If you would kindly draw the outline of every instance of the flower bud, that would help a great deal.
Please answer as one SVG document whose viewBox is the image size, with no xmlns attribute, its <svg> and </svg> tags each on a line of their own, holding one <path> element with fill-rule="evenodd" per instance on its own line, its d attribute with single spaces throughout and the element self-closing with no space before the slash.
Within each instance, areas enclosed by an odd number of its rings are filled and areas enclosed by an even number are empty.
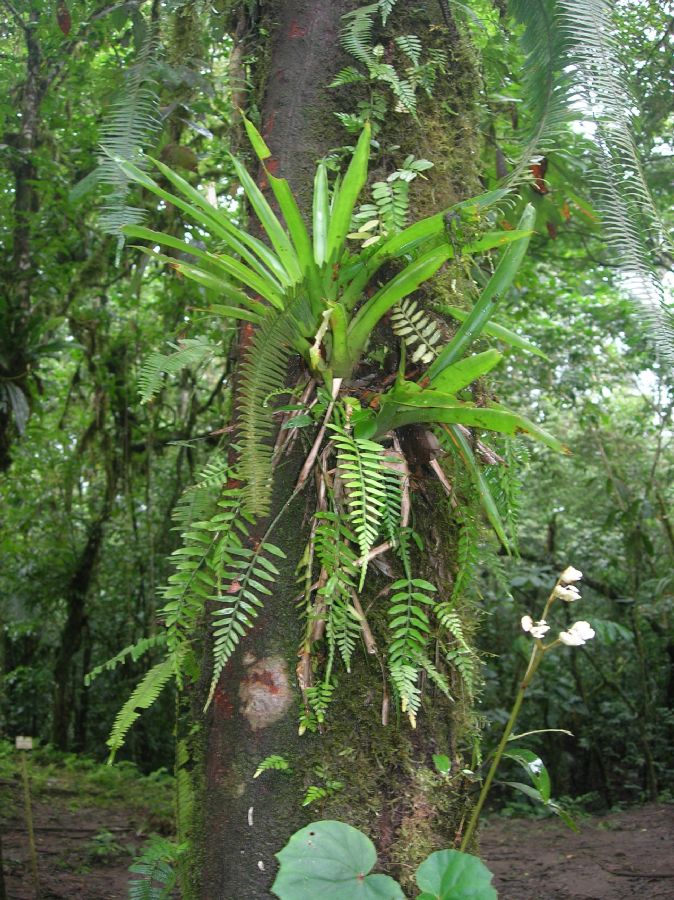
<svg viewBox="0 0 674 900">
<path fill-rule="evenodd" d="M 579 581 L 582 577 L 582 572 L 572 566 L 568 566 L 562 573 L 559 580 L 566 585 Z"/>
<path fill-rule="evenodd" d="M 588 622 L 584 621 L 577 621 L 567 631 L 559 633 L 559 638 L 561 642 L 568 646 L 580 646 L 584 644 L 595 636 L 595 632 Z"/>
<path fill-rule="evenodd" d="M 559 585 L 555 589 L 554 596 L 566 602 L 573 602 L 580 599 L 581 595 L 577 588 L 573 584 L 566 587 Z"/>
</svg>

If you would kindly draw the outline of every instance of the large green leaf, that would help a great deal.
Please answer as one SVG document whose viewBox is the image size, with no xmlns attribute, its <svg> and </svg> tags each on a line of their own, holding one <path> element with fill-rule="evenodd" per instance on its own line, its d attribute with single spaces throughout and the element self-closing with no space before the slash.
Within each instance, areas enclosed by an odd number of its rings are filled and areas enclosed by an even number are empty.
<svg viewBox="0 0 674 900">
<path fill-rule="evenodd" d="M 541 758 L 534 752 L 525 748 L 511 748 L 503 753 L 504 757 L 518 762 L 530 776 L 533 782 L 534 786 L 538 791 L 543 802 L 546 803 L 551 799 L 551 784 L 548 772 Z"/>
<path fill-rule="evenodd" d="M 536 355 L 546 360 L 550 360 L 548 356 L 531 342 L 505 327 L 496 323 L 489 322 L 483 327 L 483 332 L 516 348 Z M 447 314 L 461 322 L 465 322 L 471 312 L 451 305 L 442 304 L 435 307 L 439 311 Z"/>
<path fill-rule="evenodd" d="M 432 389 L 440 391 L 446 394 L 455 394 L 473 382 L 493 369 L 502 360 L 502 354 L 498 351 L 492 349 L 481 353 L 472 355 L 444 369 L 431 383 Z"/>
<path fill-rule="evenodd" d="M 326 165 L 320 162 L 317 168 L 314 183 L 313 206 L 313 233 L 314 255 L 317 265 L 322 266 L 327 257 L 327 236 L 329 224 L 329 197 Z"/>
<path fill-rule="evenodd" d="M 455 850 L 444 850 L 432 853 L 418 868 L 416 874 L 416 881 L 423 893 L 419 895 L 418 900 L 497 900 L 497 893 L 491 883 L 493 875 L 478 857 Z"/>
<path fill-rule="evenodd" d="M 146 240 L 176 249 L 203 261 L 207 270 L 219 270 L 234 278 L 253 291 L 266 299 L 278 309 L 284 309 L 284 302 L 279 292 L 280 286 L 276 280 L 271 278 L 264 278 L 240 261 L 228 255 L 213 254 L 196 247 L 171 235 L 151 230 L 141 226 L 126 226 L 124 230 L 125 235 Z"/>
<path fill-rule="evenodd" d="M 294 834 L 282 851 L 276 854 L 280 867 L 271 891 L 282 900 L 405 900 L 403 892 L 397 882 L 389 876 L 368 874 L 376 862 L 376 851 L 371 841 L 358 830 L 342 822 L 326 820 L 312 823 Z"/>
<path fill-rule="evenodd" d="M 450 342 L 441 352 L 428 370 L 428 375 L 432 379 L 446 367 L 459 360 L 471 344 L 481 333 L 495 309 L 498 301 L 511 285 L 527 250 L 535 218 L 535 209 L 528 203 L 518 225 L 518 230 L 527 232 L 526 236 L 510 244 L 504 252 L 492 276 L 472 310 Z"/>
<path fill-rule="evenodd" d="M 368 164 L 370 148 L 371 130 L 370 125 L 366 124 L 358 140 L 354 154 L 337 193 L 329 223 L 327 239 L 327 252 L 329 261 L 334 263 L 338 261 L 342 251 L 345 239 L 350 227 L 351 218 L 356 201 L 367 179 Z"/>
</svg>

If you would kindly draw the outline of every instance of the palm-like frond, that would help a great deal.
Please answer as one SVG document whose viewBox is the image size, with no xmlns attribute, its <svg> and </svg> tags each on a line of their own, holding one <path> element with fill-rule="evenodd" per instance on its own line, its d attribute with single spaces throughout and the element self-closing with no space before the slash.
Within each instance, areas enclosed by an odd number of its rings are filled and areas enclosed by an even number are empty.
<svg viewBox="0 0 674 900">
<path fill-rule="evenodd" d="M 98 222 L 104 231 L 121 237 L 121 230 L 124 226 L 140 223 L 145 211 L 128 205 L 127 201 L 131 182 L 115 160 L 123 160 L 143 167 L 143 151 L 151 141 L 159 126 L 158 111 L 158 101 L 153 74 L 156 52 L 156 42 L 151 39 L 144 43 L 137 61 L 126 73 L 122 87 L 113 101 L 101 129 L 101 148 L 104 154 L 98 169 L 98 180 L 113 188 Z"/>
</svg>

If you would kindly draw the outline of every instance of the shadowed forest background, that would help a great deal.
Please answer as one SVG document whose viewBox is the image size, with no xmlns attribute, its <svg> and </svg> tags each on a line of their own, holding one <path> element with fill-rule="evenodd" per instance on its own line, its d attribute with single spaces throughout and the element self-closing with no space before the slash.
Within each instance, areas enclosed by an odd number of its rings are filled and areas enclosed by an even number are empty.
<svg viewBox="0 0 674 900">
<path fill-rule="evenodd" d="M 211 785 L 224 765 L 193 737 L 208 733 L 222 706 L 203 715 L 210 647 L 205 613 L 178 691 L 173 680 L 128 731 L 112 775 L 101 770 L 113 721 L 145 673 L 165 657 L 166 587 L 203 487 L 229 484 L 237 422 L 236 375 L 243 350 L 238 323 L 217 310 L 218 293 L 179 272 L 187 253 L 169 247 L 167 260 L 142 253 L 120 229 L 131 222 L 219 253 L 223 245 L 186 220 L 179 208 L 136 185 L 115 162 L 149 153 L 254 234 L 234 156 L 256 176 L 260 167 L 241 123 L 241 109 L 273 145 L 291 139 L 268 125 L 271 101 L 296 122 L 273 72 L 284 41 L 327 40 L 302 4 L 189 0 L 96 3 L 91 0 L 0 0 L 0 242 L 0 793 L 16 776 L 15 736 L 30 734 L 41 748 L 34 757 L 37 796 L 66 770 L 81 790 L 137 803 L 144 837 L 157 830 L 179 844 L 192 836 L 169 812 L 175 776 Z M 450 500 L 431 471 L 437 447 L 410 471 L 420 532 L 442 504 L 447 540 L 440 568 L 465 632 L 465 676 L 450 663 L 464 652 L 455 633 L 445 674 L 461 702 L 448 748 L 430 725 L 444 716 L 432 674 L 420 673 L 421 711 L 413 731 L 393 689 L 390 720 L 420 754 L 447 753 L 464 767 L 455 796 L 471 797 L 479 767 L 498 739 L 529 657 L 531 638 L 520 629 L 521 616 L 535 614 L 566 565 L 583 570 L 581 610 L 564 605 L 559 628 L 582 616 L 597 634 L 588 646 L 564 649 L 544 660 L 516 726 L 549 769 L 555 796 L 574 814 L 615 812 L 633 804 L 670 803 L 674 789 L 674 466 L 671 314 L 634 302 L 592 192 L 598 137 L 585 101 L 577 96 L 552 134 L 523 165 L 512 195 L 478 221 L 447 220 L 447 237 L 460 248 L 485 230 L 514 231 L 528 202 L 536 214 L 529 248 L 494 320 L 509 332 L 482 333 L 473 350 L 499 347 L 505 358 L 463 398 L 479 407 L 501 402 L 553 435 L 572 452 L 567 456 L 524 436 L 471 430 L 475 472 L 443 448 Z M 411 223 L 503 184 L 531 144 L 541 106 L 531 97 L 531 44 L 542 21 L 528 22 L 522 3 L 373 3 L 369 29 L 347 31 L 359 4 L 337 3 L 346 39 L 333 29 L 321 75 L 324 106 L 309 127 L 277 155 L 308 219 L 315 164 L 324 158 L 330 185 L 344 172 L 367 120 L 373 128 L 367 184 L 356 206 L 348 247 L 397 233 Z M 617 0 L 610 19 L 632 104 L 629 121 L 658 222 L 672 232 L 673 3 Z M 480 255 L 457 255 L 413 296 L 448 341 L 460 325 L 449 309 L 469 310 L 493 273 L 501 251 L 494 243 Z M 343 782 L 349 761 L 334 764 L 309 716 L 310 770 L 298 775 L 297 819 L 339 818 L 354 796 L 354 825 L 367 822 L 366 788 Z M 359 376 L 395 379 L 402 341 L 388 318 L 373 340 Z M 637 217 L 626 230 L 639 232 L 644 258 L 671 294 L 673 257 L 655 227 Z M 302 363 L 290 363 L 293 393 L 270 397 L 277 426 L 306 413 L 296 446 L 310 448 L 306 432 L 317 424 L 301 404 Z M 507 816 L 549 814 L 499 782 L 490 803 Z M 278 540 L 300 562 L 311 511 L 303 510 Z M 381 673 L 377 677 L 350 700 L 379 726 Z M 374 571 L 365 611 L 382 595 L 398 562 L 382 562 Z M 284 570 L 283 601 L 291 610 L 305 588 Z M 294 693 L 287 728 L 295 735 L 302 704 Z M 334 741 L 350 706 L 337 699 L 335 717 Z M 302 459 L 292 457 L 278 479 L 295 479 Z M 500 782 L 524 780 L 512 761 L 499 775 Z M 364 779 L 365 750 L 356 749 L 352 769 Z M 383 857 L 397 867 L 399 834 Z M 464 821 L 452 805 L 449 814 L 454 830 Z M 305 810 L 300 802 L 312 786 L 318 791 Z M 529 3 L 554 15 L 558 3 Z M 249 759 L 251 776 L 268 751 Z M 162 189 L 172 189 L 167 178 L 151 169 Z M 336 687 L 350 691 L 343 666 Z M 141 853 L 140 839 L 119 852 Z M 423 786 L 434 796 L 442 780 Z M 298 647 L 303 625 L 288 640 Z M 563 83 L 564 65 L 550 69 Z"/>
</svg>

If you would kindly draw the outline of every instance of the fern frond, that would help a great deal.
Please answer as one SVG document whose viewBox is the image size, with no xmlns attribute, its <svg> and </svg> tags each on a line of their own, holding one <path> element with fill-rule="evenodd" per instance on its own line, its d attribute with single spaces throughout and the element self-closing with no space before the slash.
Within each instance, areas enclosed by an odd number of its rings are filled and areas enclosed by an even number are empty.
<svg viewBox="0 0 674 900">
<path fill-rule="evenodd" d="M 427 581 L 406 576 L 392 584 L 393 594 L 388 612 L 389 620 L 390 641 L 388 649 L 390 675 L 395 690 L 400 700 L 401 708 L 407 715 L 413 727 L 416 727 L 416 718 L 421 699 L 418 683 L 418 675 L 423 660 L 427 660 L 426 648 L 431 630 L 429 613 L 436 604 L 432 596 L 437 589 Z"/>
<path fill-rule="evenodd" d="M 456 574 L 450 603 L 454 604 L 461 598 L 472 578 L 480 555 L 480 530 L 477 521 L 468 515 L 463 514 L 457 547 L 457 555 L 458 569 Z"/>
<path fill-rule="evenodd" d="M 351 669 L 351 662 L 356 643 L 360 635 L 360 625 L 352 607 L 352 593 L 355 589 L 357 572 L 356 564 L 356 556 L 351 546 L 356 540 L 355 535 L 341 522 L 338 514 L 327 511 L 316 514 L 317 524 L 315 531 L 315 550 L 318 561 L 326 573 L 326 582 L 319 592 L 325 604 L 326 636 L 331 659 L 337 649 L 348 673 Z"/>
<path fill-rule="evenodd" d="M 156 395 L 161 389 L 165 375 L 174 375 L 180 372 L 183 368 L 199 366 L 216 352 L 216 348 L 204 337 L 183 340 L 178 344 L 169 344 L 175 351 L 170 354 L 154 353 L 149 356 L 143 365 L 138 377 L 139 390 L 141 397 L 141 402 L 146 403 Z"/>
<path fill-rule="evenodd" d="M 456 670 L 461 678 L 467 693 L 471 698 L 474 694 L 476 683 L 476 673 L 478 662 L 477 656 L 466 640 L 463 629 L 463 623 L 459 614 L 453 606 L 452 601 L 437 604 L 436 611 L 437 619 L 441 627 L 450 637 L 451 643 L 445 652 L 445 661 Z"/>
<path fill-rule="evenodd" d="M 342 69 L 338 73 L 328 87 L 338 87 L 358 83 L 365 81 L 365 76 L 354 67 L 350 66 Z"/>
<path fill-rule="evenodd" d="M 113 657 L 102 664 L 96 667 L 84 676 L 84 680 L 85 686 L 89 686 L 99 675 L 105 671 L 112 671 L 128 659 L 135 662 L 152 649 L 166 645 L 166 636 L 163 632 L 149 637 L 141 639 L 133 644 L 126 647 Z"/>
<path fill-rule="evenodd" d="M 430 363 L 439 354 L 436 346 L 443 336 L 437 321 L 431 317 L 428 313 L 421 309 L 416 301 L 408 297 L 399 302 L 392 312 L 391 319 L 392 328 L 397 335 L 401 337 L 410 351 L 412 362 L 426 364 Z"/>
<path fill-rule="evenodd" d="M 172 893 L 176 880 L 175 872 L 171 865 L 179 853 L 179 848 L 169 841 L 154 837 L 150 844 L 129 868 L 129 872 L 140 877 L 129 881 L 128 900 L 168 900 Z"/>
<path fill-rule="evenodd" d="M 337 448 L 338 472 L 346 488 L 351 518 L 351 525 L 356 536 L 362 560 L 359 590 L 362 589 L 367 568 L 367 555 L 374 544 L 379 531 L 385 506 L 386 494 L 382 486 L 382 480 L 384 476 L 383 448 L 380 444 L 366 439 L 356 438 L 339 425 L 332 423 L 328 426 L 332 431 L 334 444 Z"/>
<path fill-rule="evenodd" d="M 413 34 L 401 35 L 395 38 L 395 43 L 398 47 L 410 60 L 415 67 L 419 65 L 422 49 L 422 43 L 419 37 Z"/>
<path fill-rule="evenodd" d="M 396 0 L 378 0 L 378 8 L 381 16 L 382 22 L 385 26 L 387 20 L 390 15 L 393 8 L 395 6 Z"/>
<path fill-rule="evenodd" d="M 147 672 L 137 686 L 116 717 L 111 733 L 106 743 L 110 749 L 110 760 L 123 745 L 127 732 L 140 715 L 140 710 L 147 709 L 154 703 L 165 686 L 176 673 L 177 658 L 171 654 Z"/>
<path fill-rule="evenodd" d="M 272 454 L 271 437 L 274 431 L 273 408 L 265 403 L 268 397 L 278 395 L 285 383 L 287 364 L 291 353 L 293 337 L 297 335 L 299 321 L 310 321 L 306 297 L 300 296 L 290 302 L 287 308 L 281 312 L 270 311 L 262 325 L 256 332 L 247 350 L 240 371 L 240 382 L 237 403 L 239 414 L 240 473 L 245 482 L 243 490 L 247 510 L 260 517 L 268 512 L 271 496 L 271 464 Z"/>
<path fill-rule="evenodd" d="M 372 51 L 372 36 L 374 25 L 374 18 L 378 10 L 378 4 L 375 3 L 358 8 L 343 16 L 344 25 L 341 36 L 341 43 L 345 50 L 356 59 L 368 66 L 375 61 Z"/>
<path fill-rule="evenodd" d="M 590 188 L 602 218 L 603 230 L 613 257 L 620 263 L 622 277 L 619 285 L 638 306 L 647 324 L 653 342 L 663 359 L 674 362 L 674 315 L 666 303 L 664 287 L 652 263 L 651 246 L 671 254 L 672 244 L 655 208 L 642 168 L 633 135 L 634 100 L 630 95 L 612 20 L 612 7 L 607 0 L 558 0 L 561 13 L 561 28 L 568 42 L 576 71 L 576 90 L 594 119 L 596 131 L 594 143 L 595 163 L 590 178 Z"/>
<path fill-rule="evenodd" d="M 285 758 L 279 755 L 270 755 L 260 762 L 252 778 L 257 778 L 266 771 L 283 771 L 288 772 L 292 771 L 291 766 Z"/>
<path fill-rule="evenodd" d="M 112 189 L 99 220 L 102 230 L 107 233 L 116 235 L 122 240 L 121 228 L 126 225 L 138 224 L 144 217 L 144 210 L 128 206 L 127 201 L 131 183 L 117 163 L 118 159 L 144 168 L 143 151 L 148 145 L 159 128 L 159 101 L 155 89 L 154 69 L 156 64 L 156 42 L 149 38 L 142 47 L 137 61 L 126 73 L 123 86 L 112 104 L 101 129 L 101 148 L 104 154 L 97 171 L 99 181 L 109 185 Z"/>
<path fill-rule="evenodd" d="M 236 649 L 241 639 L 252 627 L 259 610 L 264 604 L 263 598 L 273 595 L 268 583 L 274 583 L 280 574 L 275 564 L 269 559 L 270 555 L 284 558 L 286 554 L 270 542 L 260 542 L 255 550 L 235 544 L 230 531 L 219 543 L 214 554 L 214 567 L 218 581 L 218 606 L 214 611 L 213 616 L 216 624 L 213 630 L 213 671 L 209 693 L 206 703 L 206 708 L 210 703 L 222 671 Z"/>
</svg>

